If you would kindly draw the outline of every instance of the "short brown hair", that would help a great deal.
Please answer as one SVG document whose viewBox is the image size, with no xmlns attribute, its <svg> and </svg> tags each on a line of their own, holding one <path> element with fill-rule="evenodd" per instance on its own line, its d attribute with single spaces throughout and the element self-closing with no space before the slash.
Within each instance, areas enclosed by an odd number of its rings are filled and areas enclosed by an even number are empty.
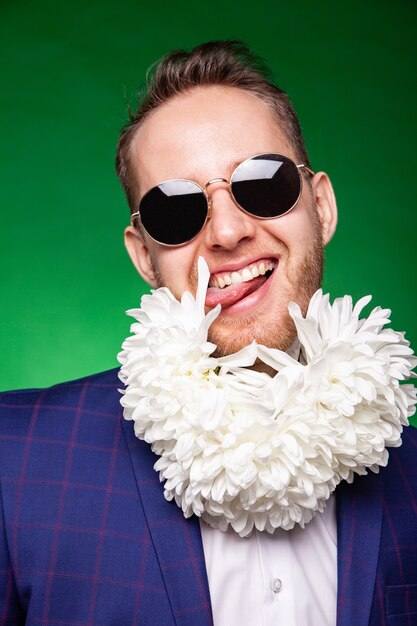
<svg viewBox="0 0 417 626">
<path fill-rule="evenodd" d="M 182 50 L 173 51 L 162 58 L 154 67 L 144 97 L 140 100 L 137 110 L 130 113 L 130 121 L 122 128 L 117 147 L 116 171 L 124 190 L 132 212 L 136 211 L 137 183 L 130 157 L 130 148 L 137 130 L 151 112 L 173 97 L 200 86 L 220 85 L 234 87 L 252 93 L 269 106 L 296 152 L 297 156 L 305 165 L 309 165 L 309 160 L 297 115 L 287 94 L 272 83 L 269 70 L 261 58 L 256 55 L 242 42 L 234 40 L 213 41 L 197 46 L 189 52 Z"/>
</svg>

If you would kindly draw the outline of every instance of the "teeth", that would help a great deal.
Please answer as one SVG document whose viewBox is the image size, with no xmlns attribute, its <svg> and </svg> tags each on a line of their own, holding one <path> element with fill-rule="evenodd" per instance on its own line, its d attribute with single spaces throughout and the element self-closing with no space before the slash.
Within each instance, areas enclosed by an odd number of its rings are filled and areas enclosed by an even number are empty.
<svg viewBox="0 0 417 626">
<path fill-rule="evenodd" d="M 238 284 L 244 281 L 243 280 L 242 276 L 239 273 L 235 271 L 236 272 L 232 272 L 231 276 L 232 284 Z"/>
<path fill-rule="evenodd" d="M 244 268 L 244 269 L 242 272 L 242 280 L 243 282 L 247 281 L 252 280 L 253 277 L 251 272 L 248 268 Z"/>
<path fill-rule="evenodd" d="M 230 274 L 226 273 L 215 277 L 210 281 L 210 286 L 214 287 L 221 288 L 234 284 L 239 284 L 243 282 L 247 282 L 261 275 L 261 276 L 265 275 L 267 271 L 271 271 L 275 268 L 275 263 L 271 261 L 262 261 L 258 264 L 254 264 L 246 267 L 242 270 L 238 271 L 234 271 Z"/>
</svg>

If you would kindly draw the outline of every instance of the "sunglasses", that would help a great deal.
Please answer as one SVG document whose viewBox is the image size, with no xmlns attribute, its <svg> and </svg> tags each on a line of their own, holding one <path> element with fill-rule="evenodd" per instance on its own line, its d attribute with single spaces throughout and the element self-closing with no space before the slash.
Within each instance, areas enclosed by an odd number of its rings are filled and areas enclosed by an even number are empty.
<svg viewBox="0 0 417 626">
<path fill-rule="evenodd" d="M 139 218 L 144 229 L 153 240 L 162 245 L 175 247 L 189 243 L 200 233 L 211 216 L 211 202 L 207 193 L 208 187 L 214 183 L 223 182 L 228 184 L 230 193 L 237 207 L 247 214 L 258 219 L 271 219 L 280 217 L 288 213 L 296 206 L 302 191 L 302 178 L 299 171 L 303 169 L 313 176 L 313 171 L 304 164 L 296 164 L 288 157 L 274 153 L 266 153 L 251 157 L 239 164 L 233 172 L 229 181 L 223 178 L 216 178 L 209 181 L 204 188 L 191 180 L 179 179 L 165 181 L 150 189 L 140 201 L 139 210 L 131 215 L 132 223 L 134 218 Z"/>
</svg>

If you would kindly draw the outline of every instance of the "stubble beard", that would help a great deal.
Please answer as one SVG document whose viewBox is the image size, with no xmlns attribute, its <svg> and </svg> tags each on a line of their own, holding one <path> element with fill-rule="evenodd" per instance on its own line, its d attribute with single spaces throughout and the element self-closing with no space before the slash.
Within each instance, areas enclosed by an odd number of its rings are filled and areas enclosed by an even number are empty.
<svg viewBox="0 0 417 626">
<path fill-rule="evenodd" d="M 227 321 L 227 333 L 224 324 L 214 322 L 209 332 L 209 340 L 217 346 L 215 356 L 224 356 L 238 351 L 253 341 L 271 348 L 287 351 L 292 345 L 296 338 L 296 329 L 293 321 L 288 312 L 288 303 L 294 300 L 300 307 L 305 316 L 311 296 L 321 287 L 324 264 L 324 249 L 322 243 L 320 230 L 320 238 L 315 238 L 313 247 L 297 265 L 293 268 L 290 263 L 287 268 L 286 277 L 290 284 L 289 290 L 283 294 L 283 298 L 276 313 L 276 323 L 264 324 L 262 318 L 256 311 L 243 320 L 234 320 L 230 317 Z"/>
<path fill-rule="evenodd" d="M 304 257 L 293 267 L 291 263 L 286 264 L 286 280 L 290 287 L 283 297 L 277 312 L 277 322 L 272 325 L 263 324 L 259 314 L 256 310 L 243 320 L 239 319 L 228 318 L 227 325 L 221 318 L 216 320 L 209 329 L 208 340 L 216 345 L 215 356 L 225 356 L 236 352 L 248 345 L 253 341 L 271 348 L 287 351 L 294 342 L 296 335 L 294 323 L 288 312 L 288 303 L 294 300 L 300 307 L 305 316 L 311 296 L 321 287 L 324 265 L 324 247 L 322 241 L 322 231 L 318 212 L 314 210 L 315 215 L 314 224 L 314 234 L 311 249 L 307 251 Z M 166 286 L 159 271 L 157 263 L 151 256 L 150 260 L 158 287 Z M 283 257 L 288 257 L 288 250 L 285 246 Z M 176 298 L 180 299 L 182 295 L 173 292 Z"/>
</svg>

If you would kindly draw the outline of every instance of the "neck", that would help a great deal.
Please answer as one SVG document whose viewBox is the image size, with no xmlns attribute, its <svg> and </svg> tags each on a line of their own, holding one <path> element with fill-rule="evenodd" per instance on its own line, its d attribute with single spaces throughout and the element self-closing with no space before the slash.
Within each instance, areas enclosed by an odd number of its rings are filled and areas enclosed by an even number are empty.
<svg viewBox="0 0 417 626">
<path fill-rule="evenodd" d="M 270 366 L 265 363 L 259 359 L 256 359 L 255 363 L 249 368 L 247 368 L 261 373 L 265 373 L 269 375 L 270 377 L 274 377 L 277 372 Z"/>
</svg>

